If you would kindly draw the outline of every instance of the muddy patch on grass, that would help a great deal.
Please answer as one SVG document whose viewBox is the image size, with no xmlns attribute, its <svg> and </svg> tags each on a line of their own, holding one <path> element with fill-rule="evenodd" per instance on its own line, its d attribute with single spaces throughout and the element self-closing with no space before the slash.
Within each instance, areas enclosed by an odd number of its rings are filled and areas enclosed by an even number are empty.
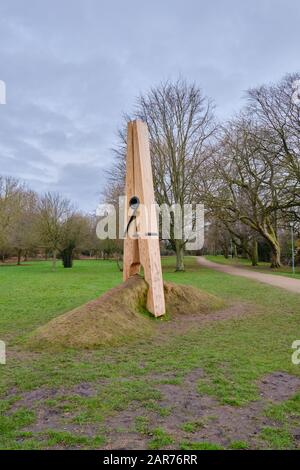
<svg viewBox="0 0 300 470">
<path fill-rule="evenodd" d="M 36 433 L 47 433 L 47 431 L 51 431 L 68 432 L 78 436 L 94 437 L 99 434 L 100 429 L 98 424 L 91 423 L 83 424 L 77 424 L 73 419 L 77 416 L 72 410 L 70 406 L 69 399 L 74 397 L 86 398 L 96 396 L 97 392 L 96 385 L 83 382 L 70 389 L 62 388 L 57 390 L 51 389 L 41 389 L 23 393 L 22 398 L 18 401 L 10 408 L 9 413 L 15 412 L 22 408 L 26 408 L 35 412 L 35 422 L 23 429 L 24 431 Z M 54 400 L 53 404 L 48 403 L 48 401 Z"/>
<path fill-rule="evenodd" d="M 276 373 L 269 374 L 262 379 L 259 385 L 260 393 L 263 399 L 271 401 L 275 403 L 287 400 L 288 399 L 295 394 L 300 391 L 300 377 L 294 376 L 284 372 L 274 372 Z"/>
<path fill-rule="evenodd" d="M 161 399 L 155 402 L 156 406 L 149 410 L 149 408 L 134 404 L 126 410 L 105 421 L 108 441 L 107 449 L 147 449 L 153 436 L 153 431 L 158 428 L 163 429 L 173 440 L 173 444 L 164 447 L 168 449 L 178 449 L 181 443 L 185 441 L 196 442 L 212 442 L 228 449 L 233 441 L 245 441 L 249 448 L 258 448 L 262 445 L 259 436 L 262 429 L 267 426 L 276 428 L 279 424 L 264 415 L 264 411 L 270 402 L 276 403 L 289 399 L 299 391 L 300 378 L 281 372 L 270 374 L 262 379 L 259 383 L 261 399 L 241 407 L 220 404 L 215 398 L 197 392 L 197 382 L 204 377 L 203 369 L 195 369 L 187 375 L 181 384 L 163 383 L 166 379 L 172 379 L 172 374 L 165 373 L 149 376 L 156 382 L 163 382 L 154 386 L 161 392 Z M 293 431 L 295 446 L 299 445 L 299 437 L 300 432 Z"/>
<path fill-rule="evenodd" d="M 48 389 L 44 388 L 22 393 L 19 400 L 15 402 L 9 410 L 8 415 L 22 408 L 33 410 L 37 420 L 23 430 L 44 434 L 49 430 L 69 432 L 76 435 L 94 437 L 105 430 L 106 442 L 104 449 L 148 449 L 157 429 L 162 430 L 174 440 L 166 449 L 179 449 L 181 442 L 212 442 L 228 449 L 233 441 L 245 441 L 249 448 L 259 448 L 263 445 L 259 437 L 261 430 L 267 426 L 278 429 L 278 423 L 264 415 L 264 411 L 270 403 L 279 403 L 293 397 L 300 389 L 300 378 L 280 371 L 266 375 L 257 383 L 260 399 L 240 407 L 220 404 L 217 399 L 199 392 L 197 383 L 206 377 L 202 368 L 195 368 L 183 377 L 173 370 L 151 373 L 142 377 L 161 395 L 158 400 L 151 399 L 145 402 L 132 402 L 128 408 L 112 415 L 101 424 L 92 422 L 81 424 L 76 423 L 74 411 L 70 406 L 69 398 L 76 396 L 86 398 L 97 396 L 103 386 L 110 382 L 106 379 L 95 383 L 82 382 L 71 388 Z M 295 419 L 290 430 L 293 436 L 295 447 L 300 446 L 300 420 Z M 47 402 L 53 400 L 53 405 Z"/>
<path fill-rule="evenodd" d="M 227 307 L 207 315 L 187 314 L 183 316 L 179 316 L 176 318 L 176 322 L 167 322 L 160 324 L 156 332 L 156 342 L 160 342 L 165 339 L 166 335 L 175 334 L 182 335 L 196 328 L 200 328 L 209 323 L 230 320 L 238 320 L 247 316 L 262 314 L 263 312 L 256 308 L 254 310 L 253 304 L 243 303 L 233 304 Z"/>
<path fill-rule="evenodd" d="M 156 382 L 160 383 L 161 382 L 171 382 L 178 379 L 178 373 L 175 371 L 171 371 L 169 372 L 153 373 L 147 374 L 146 379 L 148 381 L 156 383 Z"/>
<path fill-rule="evenodd" d="M 33 390 L 26 392 L 20 393 L 18 400 L 14 403 L 10 409 L 10 413 L 16 411 L 21 408 L 26 408 L 33 409 L 38 406 L 42 402 L 49 400 L 53 400 L 60 399 L 77 396 L 82 397 L 91 397 L 97 395 L 97 388 L 95 383 L 82 382 L 70 388 L 61 387 L 57 389 L 43 388 Z M 16 388 L 15 388 L 6 394 L 7 397 L 19 394 Z"/>
<path fill-rule="evenodd" d="M 128 433 L 115 433 L 111 436 L 110 434 L 109 443 L 102 448 L 104 450 L 144 450 L 148 448 L 148 443 L 149 439 L 143 438 L 140 434 L 127 432 Z"/>
<path fill-rule="evenodd" d="M 26 427 L 23 431 L 38 433 L 43 432 L 49 430 L 58 430 L 63 431 L 64 429 L 62 423 L 65 420 L 69 418 L 69 414 L 57 409 L 48 407 L 44 405 L 39 407 L 34 410 L 36 419 L 35 423 Z"/>
<path fill-rule="evenodd" d="M 57 410 L 44 407 L 36 410 L 36 422 L 33 424 L 23 429 L 24 431 L 39 434 L 47 433 L 47 431 L 67 432 L 79 437 L 82 436 L 93 438 L 98 435 L 102 433 L 101 427 L 97 424 L 92 423 L 84 424 L 77 424 L 72 421 L 73 415 L 69 412 L 62 412 Z"/>
<path fill-rule="evenodd" d="M 137 404 L 132 404 L 129 408 L 106 420 L 105 422 L 105 426 L 107 438 L 107 443 L 104 448 L 106 449 L 125 450 L 130 450 L 147 449 L 147 445 L 149 438 L 148 431 L 149 433 L 149 425 L 154 426 L 157 420 L 157 416 L 155 412 L 145 412 L 145 408 Z"/>
</svg>

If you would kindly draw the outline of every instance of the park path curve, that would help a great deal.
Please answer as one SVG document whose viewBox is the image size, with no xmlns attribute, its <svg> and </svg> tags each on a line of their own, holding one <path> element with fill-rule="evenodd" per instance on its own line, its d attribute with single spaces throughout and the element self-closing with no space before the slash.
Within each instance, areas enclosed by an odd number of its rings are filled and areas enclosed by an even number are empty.
<svg viewBox="0 0 300 470">
<path fill-rule="evenodd" d="M 201 256 L 196 258 L 198 262 L 201 266 L 213 269 L 222 272 L 229 274 L 234 275 L 245 277 L 251 279 L 277 287 L 282 288 L 291 292 L 300 294 L 300 280 L 287 277 L 279 275 L 261 273 L 256 271 L 252 272 L 246 268 L 239 268 L 234 266 L 224 265 L 207 260 L 206 258 Z"/>
</svg>

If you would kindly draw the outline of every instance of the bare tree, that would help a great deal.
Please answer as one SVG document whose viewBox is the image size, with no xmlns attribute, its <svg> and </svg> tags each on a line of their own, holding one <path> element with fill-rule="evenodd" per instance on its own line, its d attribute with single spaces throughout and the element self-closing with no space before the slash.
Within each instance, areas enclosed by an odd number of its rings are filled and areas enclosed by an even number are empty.
<svg viewBox="0 0 300 470">
<path fill-rule="evenodd" d="M 252 89 L 248 92 L 249 110 L 258 123 L 268 130 L 269 137 L 275 147 L 278 159 L 285 174 L 289 174 L 289 186 L 286 191 L 297 193 L 298 200 L 300 203 L 300 194 L 299 190 L 300 178 L 300 106 L 299 102 L 296 98 L 295 84 L 300 78 L 300 74 L 291 74 L 284 77 L 279 83 L 271 85 L 265 85 L 258 88 Z M 265 143 L 263 140 L 260 145 L 264 150 Z"/>
<path fill-rule="evenodd" d="M 150 138 L 150 148 L 152 161 L 155 193 L 156 201 L 159 205 L 164 204 L 171 206 L 176 203 L 181 205 L 197 203 L 195 185 L 204 164 L 210 152 L 210 141 L 216 130 L 213 114 L 213 106 L 210 100 L 204 96 L 201 90 L 194 84 L 190 85 L 181 79 L 174 83 L 166 82 L 138 98 L 135 111 L 131 117 L 127 116 L 126 121 L 137 118 L 147 122 Z M 124 133 L 120 131 L 120 145 L 116 150 L 117 157 L 115 166 L 110 173 L 110 182 L 123 188 L 125 172 L 125 161 L 126 139 Z M 176 253 L 176 271 L 184 270 L 184 248 L 187 241 L 184 236 L 179 240 L 174 238 L 174 232 L 171 226 L 171 235 L 170 242 Z"/>
<path fill-rule="evenodd" d="M 0 248 L 2 252 L 4 261 L 4 252 L 9 249 L 11 238 L 14 234 L 16 230 L 16 224 L 20 217 L 22 209 L 22 195 L 24 191 L 24 186 L 16 179 L 9 177 L 0 177 Z"/>
<path fill-rule="evenodd" d="M 280 267 L 280 245 L 278 237 L 278 225 L 279 215 L 285 210 L 295 207 L 298 197 L 295 191 L 291 189 L 291 176 L 283 167 L 278 154 L 277 144 L 272 141 L 269 129 L 254 121 L 247 116 L 243 115 L 238 119 L 232 121 L 224 130 L 223 137 L 214 157 L 214 182 L 213 189 L 207 197 L 208 205 L 213 208 L 216 215 L 229 226 L 233 227 L 238 222 L 245 224 L 264 238 L 271 247 L 272 255 L 271 267 Z"/>
<path fill-rule="evenodd" d="M 79 250 L 85 247 L 85 241 L 88 240 L 90 227 L 89 223 L 89 219 L 83 215 L 79 213 L 72 213 L 61 223 L 61 233 L 59 243 L 59 251 L 61 255 L 63 263 L 64 268 L 72 268 L 73 264 L 73 259 L 75 250 Z"/>
<path fill-rule="evenodd" d="M 70 201 L 61 197 L 58 193 L 51 193 L 47 192 L 40 200 L 39 205 L 39 231 L 42 242 L 52 253 L 52 269 L 55 270 L 56 264 L 57 254 L 59 250 L 63 235 L 63 225 L 73 212 Z"/>
<path fill-rule="evenodd" d="M 36 226 L 38 214 L 38 196 L 34 191 L 22 189 L 20 192 L 19 202 L 17 207 L 15 207 L 15 211 L 14 224 L 12 224 L 9 239 L 9 245 L 17 252 L 17 264 L 21 264 L 21 257 L 24 252 L 25 256 L 29 251 L 36 249 L 39 245 L 39 238 L 36 230 Z"/>
</svg>

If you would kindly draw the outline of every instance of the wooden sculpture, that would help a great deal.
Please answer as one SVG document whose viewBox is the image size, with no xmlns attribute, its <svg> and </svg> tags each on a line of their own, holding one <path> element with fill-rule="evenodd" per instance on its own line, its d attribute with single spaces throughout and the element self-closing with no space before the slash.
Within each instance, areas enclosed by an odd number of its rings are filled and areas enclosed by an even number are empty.
<svg viewBox="0 0 300 470">
<path fill-rule="evenodd" d="M 124 247 L 123 277 L 124 281 L 140 272 L 141 265 L 144 270 L 144 276 L 148 286 L 147 308 L 154 316 L 158 317 L 165 314 L 165 303 L 159 244 L 157 217 L 155 207 L 154 193 L 147 124 L 141 121 L 128 122 L 126 174 L 126 188 L 127 204 L 125 215 L 126 228 L 125 232 Z"/>
</svg>

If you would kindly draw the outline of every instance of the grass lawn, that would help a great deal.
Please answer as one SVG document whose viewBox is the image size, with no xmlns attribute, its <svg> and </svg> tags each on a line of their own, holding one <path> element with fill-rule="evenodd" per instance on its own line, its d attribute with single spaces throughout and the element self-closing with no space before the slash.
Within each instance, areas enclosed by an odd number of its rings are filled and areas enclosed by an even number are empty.
<svg viewBox="0 0 300 470">
<path fill-rule="evenodd" d="M 259 262 L 259 265 L 255 267 L 252 266 L 250 260 L 245 258 L 230 258 L 226 259 L 224 256 L 220 255 L 213 256 L 213 255 L 204 256 L 209 260 L 217 263 L 241 267 L 245 267 L 259 272 L 270 274 L 281 275 L 294 278 L 300 278 L 300 268 L 298 265 L 295 269 L 295 274 L 292 273 L 292 268 L 289 266 L 283 266 L 277 269 L 270 269 L 270 262 Z"/>
<path fill-rule="evenodd" d="M 74 448 L 178 448 L 185 449 L 298 448 L 299 442 L 300 414 L 300 366 L 291 364 L 292 341 L 300 338 L 300 296 L 246 279 L 228 275 L 198 266 L 193 257 L 186 259 L 187 269 L 184 273 L 174 273 L 174 258 L 163 259 L 165 280 L 194 286 L 224 299 L 228 312 L 223 318 L 202 322 L 187 318 L 186 324 L 152 319 L 156 323 L 155 334 L 125 346 L 88 351 L 68 350 L 58 353 L 28 351 L 25 346 L 26 337 L 32 331 L 52 318 L 89 300 L 121 282 L 121 274 L 113 261 L 77 261 L 71 271 L 60 267 L 53 273 L 49 262 L 35 262 L 19 267 L 0 267 L 0 339 L 6 341 L 8 356 L 6 366 L 0 364 L 0 449 Z M 249 430 L 242 421 L 251 415 Z M 239 310 L 246 313 L 238 316 Z M 197 408 L 199 399 L 202 407 Z M 277 393 L 277 400 L 271 398 Z"/>
</svg>

